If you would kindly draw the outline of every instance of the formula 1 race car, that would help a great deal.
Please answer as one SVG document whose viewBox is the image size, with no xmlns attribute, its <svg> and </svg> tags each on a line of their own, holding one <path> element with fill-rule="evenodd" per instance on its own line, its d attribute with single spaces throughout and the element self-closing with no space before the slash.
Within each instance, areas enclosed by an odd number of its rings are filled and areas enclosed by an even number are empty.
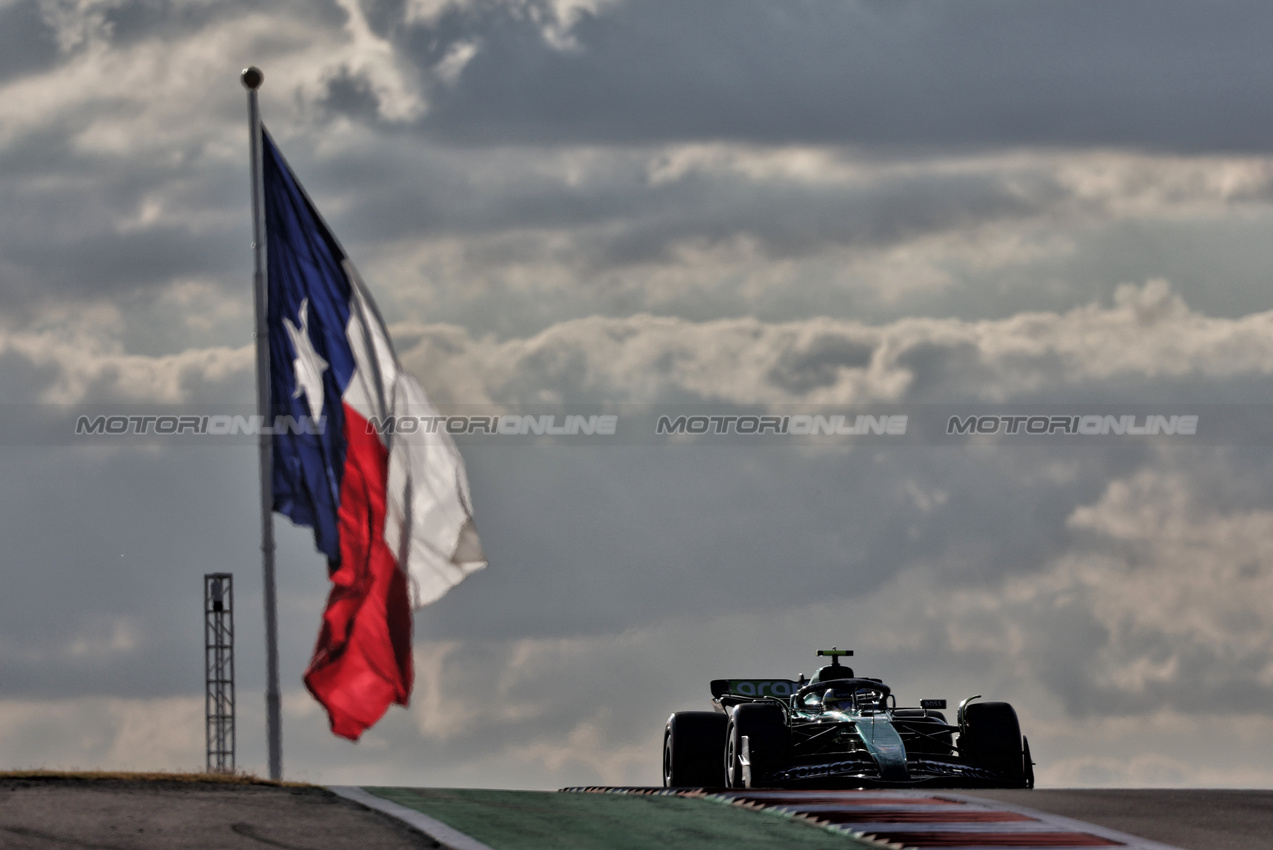
<svg viewBox="0 0 1273 850">
<path fill-rule="evenodd" d="M 665 787 L 801 788 L 930 787 L 1032 788 L 1034 780 L 1028 741 L 1022 736 L 1014 708 L 1004 702 L 973 702 L 979 695 L 961 701 L 954 726 L 945 721 L 945 699 L 923 699 L 918 707 L 898 707 L 890 688 L 879 679 L 860 677 L 838 660 L 854 653 L 834 648 L 816 653 L 832 660 L 811 679 L 721 679 L 710 682 L 714 711 L 685 711 L 672 714 L 664 730 L 663 783 Z"/>
</svg>

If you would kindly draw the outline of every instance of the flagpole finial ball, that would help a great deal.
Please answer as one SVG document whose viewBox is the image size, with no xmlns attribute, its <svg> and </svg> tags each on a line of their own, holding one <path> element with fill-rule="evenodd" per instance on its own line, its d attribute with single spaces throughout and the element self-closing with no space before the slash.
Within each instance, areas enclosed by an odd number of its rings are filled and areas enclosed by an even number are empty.
<svg viewBox="0 0 1273 850">
<path fill-rule="evenodd" d="M 264 77 L 263 72 L 255 66 L 250 66 L 241 72 L 241 80 L 244 87 L 250 90 L 256 90 L 262 85 Z"/>
</svg>

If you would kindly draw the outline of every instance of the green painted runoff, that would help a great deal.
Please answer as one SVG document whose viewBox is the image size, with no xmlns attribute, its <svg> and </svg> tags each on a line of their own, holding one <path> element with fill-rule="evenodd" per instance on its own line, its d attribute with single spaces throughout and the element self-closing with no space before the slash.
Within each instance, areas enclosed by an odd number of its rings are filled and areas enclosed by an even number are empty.
<svg viewBox="0 0 1273 850">
<path fill-rule="evenodd" d="M 773 813 L 759 812 L 699 798 L 590 793 L 367 787 L 367 791 L 430 816 L 497 850 L 651 850 L 675 847 L 715 850 L 849 850 L 871 846 L 843 835 Z"/>
</svg>

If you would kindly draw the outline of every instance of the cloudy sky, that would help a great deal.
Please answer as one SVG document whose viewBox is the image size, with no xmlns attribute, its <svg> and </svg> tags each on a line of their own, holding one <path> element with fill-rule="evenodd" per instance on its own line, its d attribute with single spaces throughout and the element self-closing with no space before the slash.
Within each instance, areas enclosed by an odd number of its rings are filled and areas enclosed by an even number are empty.
<svg viewBox="0 0 1273 850">
<path fill-rule="evenodd" d="M 407 363 L 446 412 L 616 412 L 616 437 L 549 441 L 461 438 L 489 567 L 416 616 L 416 693 L 355 745 L 335 738 L 301 684 L 326 592 L 326 570 L 307 533 L 278 520 L 285 773 L 306 781 L 544 788 L 591 783 L 658 783 L 661 727 L 671 710 L 706 707 L 710 677 L 812 673 L 815 648 L 853 646 L 859 671 L 888 679 L 904 700 L 981 694 L 1016 704 L 1046 785 L 1269 785 L 1273 727 L 1273 409 L 1273 118 L 1267 95 L 1273 10 L 1265 3 L 717 0 L 0 0 L 0 567 L 0 766 L 195 770 L 204 764 L 201 575 L 231 570 L 238 590 L 239 766 L 266 772 L 256 455 L 252 441 L 77 440 L 67 423 L 80 411 L 187 410 L 241 412 L 253 403 L 249 189 L 243 65 L 262 66 L 265 122 L 372 288 Z M 655 417 L 708 412 L 741 415 L 908 413 L 904 438 L 657 439 Z M 952 410 L 989 415 L 1200 415 L 1197 435 L 944 439 L 940 428 Z"/>
</svg>

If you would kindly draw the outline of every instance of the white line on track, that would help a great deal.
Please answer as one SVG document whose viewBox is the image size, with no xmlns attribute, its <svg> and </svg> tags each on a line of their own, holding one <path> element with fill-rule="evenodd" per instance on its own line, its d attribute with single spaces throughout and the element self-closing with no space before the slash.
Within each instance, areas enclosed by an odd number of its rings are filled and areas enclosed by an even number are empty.
<svg viewBox="0 0 1273 850">
<path fill-rule="evenodd" d="M 488 846 L 438 820 L 417 811 L 377 796 L 361 788 L 353 786 L 326 786 L 328 790 L 340 796 L 398 819 L 428 836 L 451 850 L 493 850 Z"/>
</svg>

